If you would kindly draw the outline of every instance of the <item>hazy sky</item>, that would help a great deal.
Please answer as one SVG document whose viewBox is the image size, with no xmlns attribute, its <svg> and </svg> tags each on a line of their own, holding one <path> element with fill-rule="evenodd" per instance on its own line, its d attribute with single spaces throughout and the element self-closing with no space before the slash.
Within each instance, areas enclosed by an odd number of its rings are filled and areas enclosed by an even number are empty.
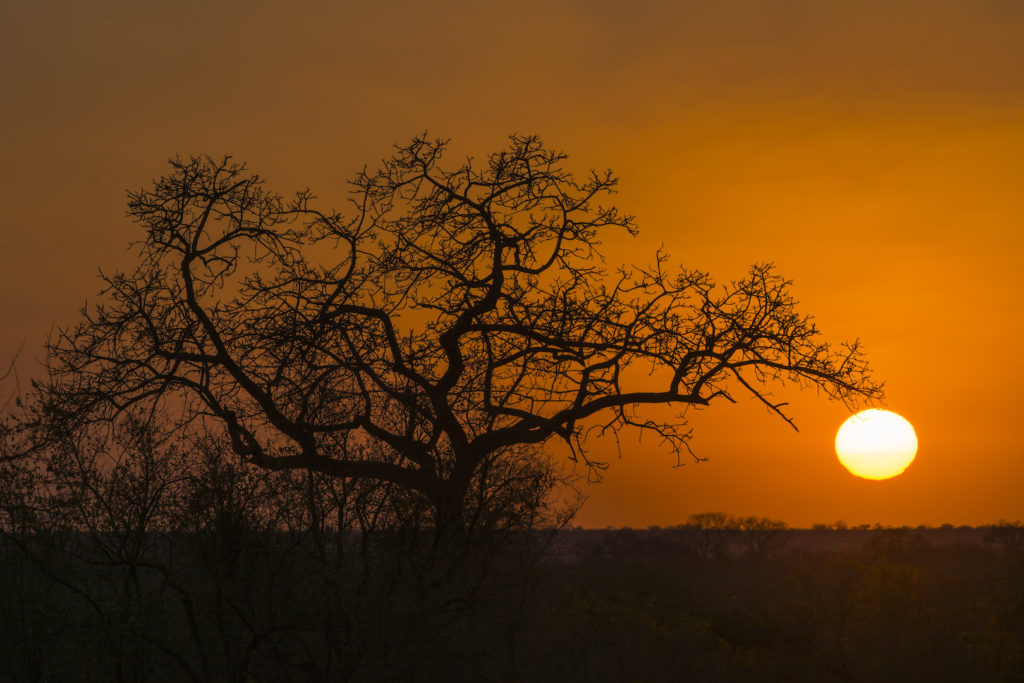
<svg viewBox="0 0 1024 683">
<path fill-rule="evenodd" d="M 50 326 L 70 324 L 99 287 L 96 272 L 131 265 L 127 244 L 139 234 L 124 217 L 125 190 L 146 185 L 175 153 L 233 153 L 284 193 L 307 186 L 340 208 L 347 178 L 421 131 L 453 138 L 456 154 L 486 155 L 513 132 L 533 133 L 570 154 L 575 168 L 612 167 L 622 179 L 619 207 L 638 216 L 641 236 L 605 246 L 625 261 L 646 262 L 661 243 L 675 258 L 726 280 L 740 276 L 752 261 L 774 261 L 795 283 L 796 296 L 832 341 L 861 337 L 888 390 L 887 406 L 914 422 L 921 445 L 918 458 L 902 477 L 880 483 L 855 479 L 836 462 L 831 441 L 847 410 L 809 393 L 791 395 L 799 434 L 752 402 L 717 406 L 695 416 L 694 449 L 709 461 L 681 467 L 655 444 L 624 438 L 621 461 L 607 443 L 594 446 L 613 462 L 577 520 L 586 526 L 672 524 L 705 509 L 771 516 L 798 525 L 837 520 L 899 524 L 983 523 L 1024 517 L 1024 401 L 1020 396 L 1024 365 L 1024 3 L 1016 2 L 572 2 L 210 2 L 0 0 L 0 321 L 0 354 L 10 358 L 24 339 L 23 360 L 35 358 Z"/>
</svg>

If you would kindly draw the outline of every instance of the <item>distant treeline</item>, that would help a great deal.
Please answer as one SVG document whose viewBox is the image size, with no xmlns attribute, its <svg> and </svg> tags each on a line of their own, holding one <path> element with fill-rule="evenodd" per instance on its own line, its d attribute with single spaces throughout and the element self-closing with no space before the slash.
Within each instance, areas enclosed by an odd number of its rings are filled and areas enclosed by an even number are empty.
<svg viewBox="0 0 1024 683">
<path fill-rule="evenodd" d="M 939 526 L 884 526 L 880 524 L 862 524 L 851 526 L 842 521 L 814 524 L 809 528 L 794 528 L 781 521 L 764 517 L 734 516 L 720 512 L 706 512 L 690 516 L 685 524 L 666 526 L 653 525 L 645 529 L 621 528 L 590 529 L 575 527 L 565 530 L 559 537 L 559 548 L 565 552 L 575 552 L 578 548 L 610 534 L 633 535 L 641 543 L 675 543 L 701 557 L 720 555 L 755 557 L 778 555 L 790 550 L 813 551 L 858 550 L 866 545 L 898 539 L 906 543 L 984 545 L 1004 547 L 1014 551 L 1024 548 L 1024 526 L 1018 521 L 1010 522 L 1002 520 L 995 524 L 976 526 L 944 524 Z"/>
</svg>

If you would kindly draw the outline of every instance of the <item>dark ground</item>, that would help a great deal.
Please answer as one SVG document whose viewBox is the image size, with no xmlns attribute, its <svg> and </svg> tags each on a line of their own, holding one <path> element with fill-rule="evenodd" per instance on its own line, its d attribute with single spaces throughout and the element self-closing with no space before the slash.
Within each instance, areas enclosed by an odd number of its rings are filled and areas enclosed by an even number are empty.
<svg viewBox="0 0 1024 683">
<path fill-rule="evenodd" d="M 233 544 L 216 537 L 153 538 L 135 555 L 96 551 L 97 538 L 6 538 L 0 554 L 0 679 L 22 681 L 296 680 L 787 681 L 1024 681 L 1024 560 L 1019 526 L 989 528 L 786 530 L 769 543 L 753 544 L 735 529 L 705 531 L 699 528 L 566 530 L 540 559 L 533 539 L 508 537 L 483 560 L 457 570 L 405 563 L 383 546 L 359 559 L 338 560 L 355 547 L 333 546 L 322 554 L 300 538 L 272 535 L 235 535 Z"/>
</svg>

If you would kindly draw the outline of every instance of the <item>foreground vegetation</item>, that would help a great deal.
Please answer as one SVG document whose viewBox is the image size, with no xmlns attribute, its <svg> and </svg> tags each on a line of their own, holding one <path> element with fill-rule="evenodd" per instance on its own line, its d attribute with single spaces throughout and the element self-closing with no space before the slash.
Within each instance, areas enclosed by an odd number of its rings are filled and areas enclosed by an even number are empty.
<svg viewBox="0 0 1024 683">
<path fill-rule="evenodd" d="M 703 558 L 694 543 L 705 531 L 696 526 L 638 531 L 571 532 L 581 537 L 571 560 L 554 567 L 539 625 L 530 632 L 541 635 L 528 660 L 537 666 L 530 675 L 539 679 L 604 680 L 861 680 L 865 681 L 1020 680 L 1024 673 L 1024 558 L 1019 549 L 1020 526 L 1003 525 L 989 529 L 825 529 L 789 531 L 787 543 L 768 556 L 754 554 L 747 547 L 725 544 L 718 553 Z"/>
<path fill-rule="evenodd" d="M 375 534 L 269 530 L 240 497 L 189 531 L 132 535 L 119 532 L 5 534 L 0 551 L 0 663 L 8 680 L 653 680 L 1020 680 L 1024 675 L 1024 564 L 1021 527 L 1007 524 L 983 529 L 818 529 L 783 531 L 768 549 L 750 543 L 737 523 L 714 528 L 700 522 L 668 529 L 541 532 L 512 532 L 475 539 L 470 553 L 451 564 L 422 544 L 430 538 L 412 530 Z"/>
</svg>

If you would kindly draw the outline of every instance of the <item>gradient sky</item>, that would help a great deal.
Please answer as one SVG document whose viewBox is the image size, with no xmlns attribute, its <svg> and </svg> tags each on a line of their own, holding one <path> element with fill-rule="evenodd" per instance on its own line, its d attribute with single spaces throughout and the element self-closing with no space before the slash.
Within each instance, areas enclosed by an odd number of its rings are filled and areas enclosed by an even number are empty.
<svg viewBox="0 0 1024 683">
<path fill-rule="evenodd" d="M 166 159 L 177 153 L 233 153 L 285 194 L 309 185 L 329 205 L 341 207 L 347 178 L 421 131 L 454 138 L 454 153 L 483 155 L 501 146 L 510 132 L 533 133 L 570 154 L 575 168 L 612 167 L 623 180 L 617 204 L 637 216 L 641 236 L 606 244 L 606 251 L 626 261 L 646 262 L 661 243 L 677 259 L 728 281 L 756 261 L 773 261 L 795 284 L 796 296 L 832 341 L 861 337 L 877 373 L 888 382 L 886 406 L 913 421 L 921 444 L 917 460 L 897 479 L 874 483 L 848 475 L 833 455 L 833 437 L 848 411 L 809 392 L 790 396 L 799 434 L 754 402 L 715 406 L 695 416 L 694 450 L 709 461 L 680 467 L 656 445 L 625 436 L 621 461 L 609 443 L 593 447 L 612 461 L 602 484 L 585 487 L 590 499 L 576 521 L 584 526 L 674 524 L 706 509 L 769 516 L 791 523 L 978 524 L 1024 517 L 1024 360 L 1024 3 L 1007 0 L 948 2 L 518 2 L 208 2 L 4 0 L 0 3 L 0 321 L 0 354 L 9 359 L 23 342 L 21 377 L 28 377 L 50 327 L 75 322 L 77 309 L 98 290 L 97 272 L 131 265 L 127 243 L 139 235 L 124 215 L 125 191 L 164 173 Z"/>
</svg>

